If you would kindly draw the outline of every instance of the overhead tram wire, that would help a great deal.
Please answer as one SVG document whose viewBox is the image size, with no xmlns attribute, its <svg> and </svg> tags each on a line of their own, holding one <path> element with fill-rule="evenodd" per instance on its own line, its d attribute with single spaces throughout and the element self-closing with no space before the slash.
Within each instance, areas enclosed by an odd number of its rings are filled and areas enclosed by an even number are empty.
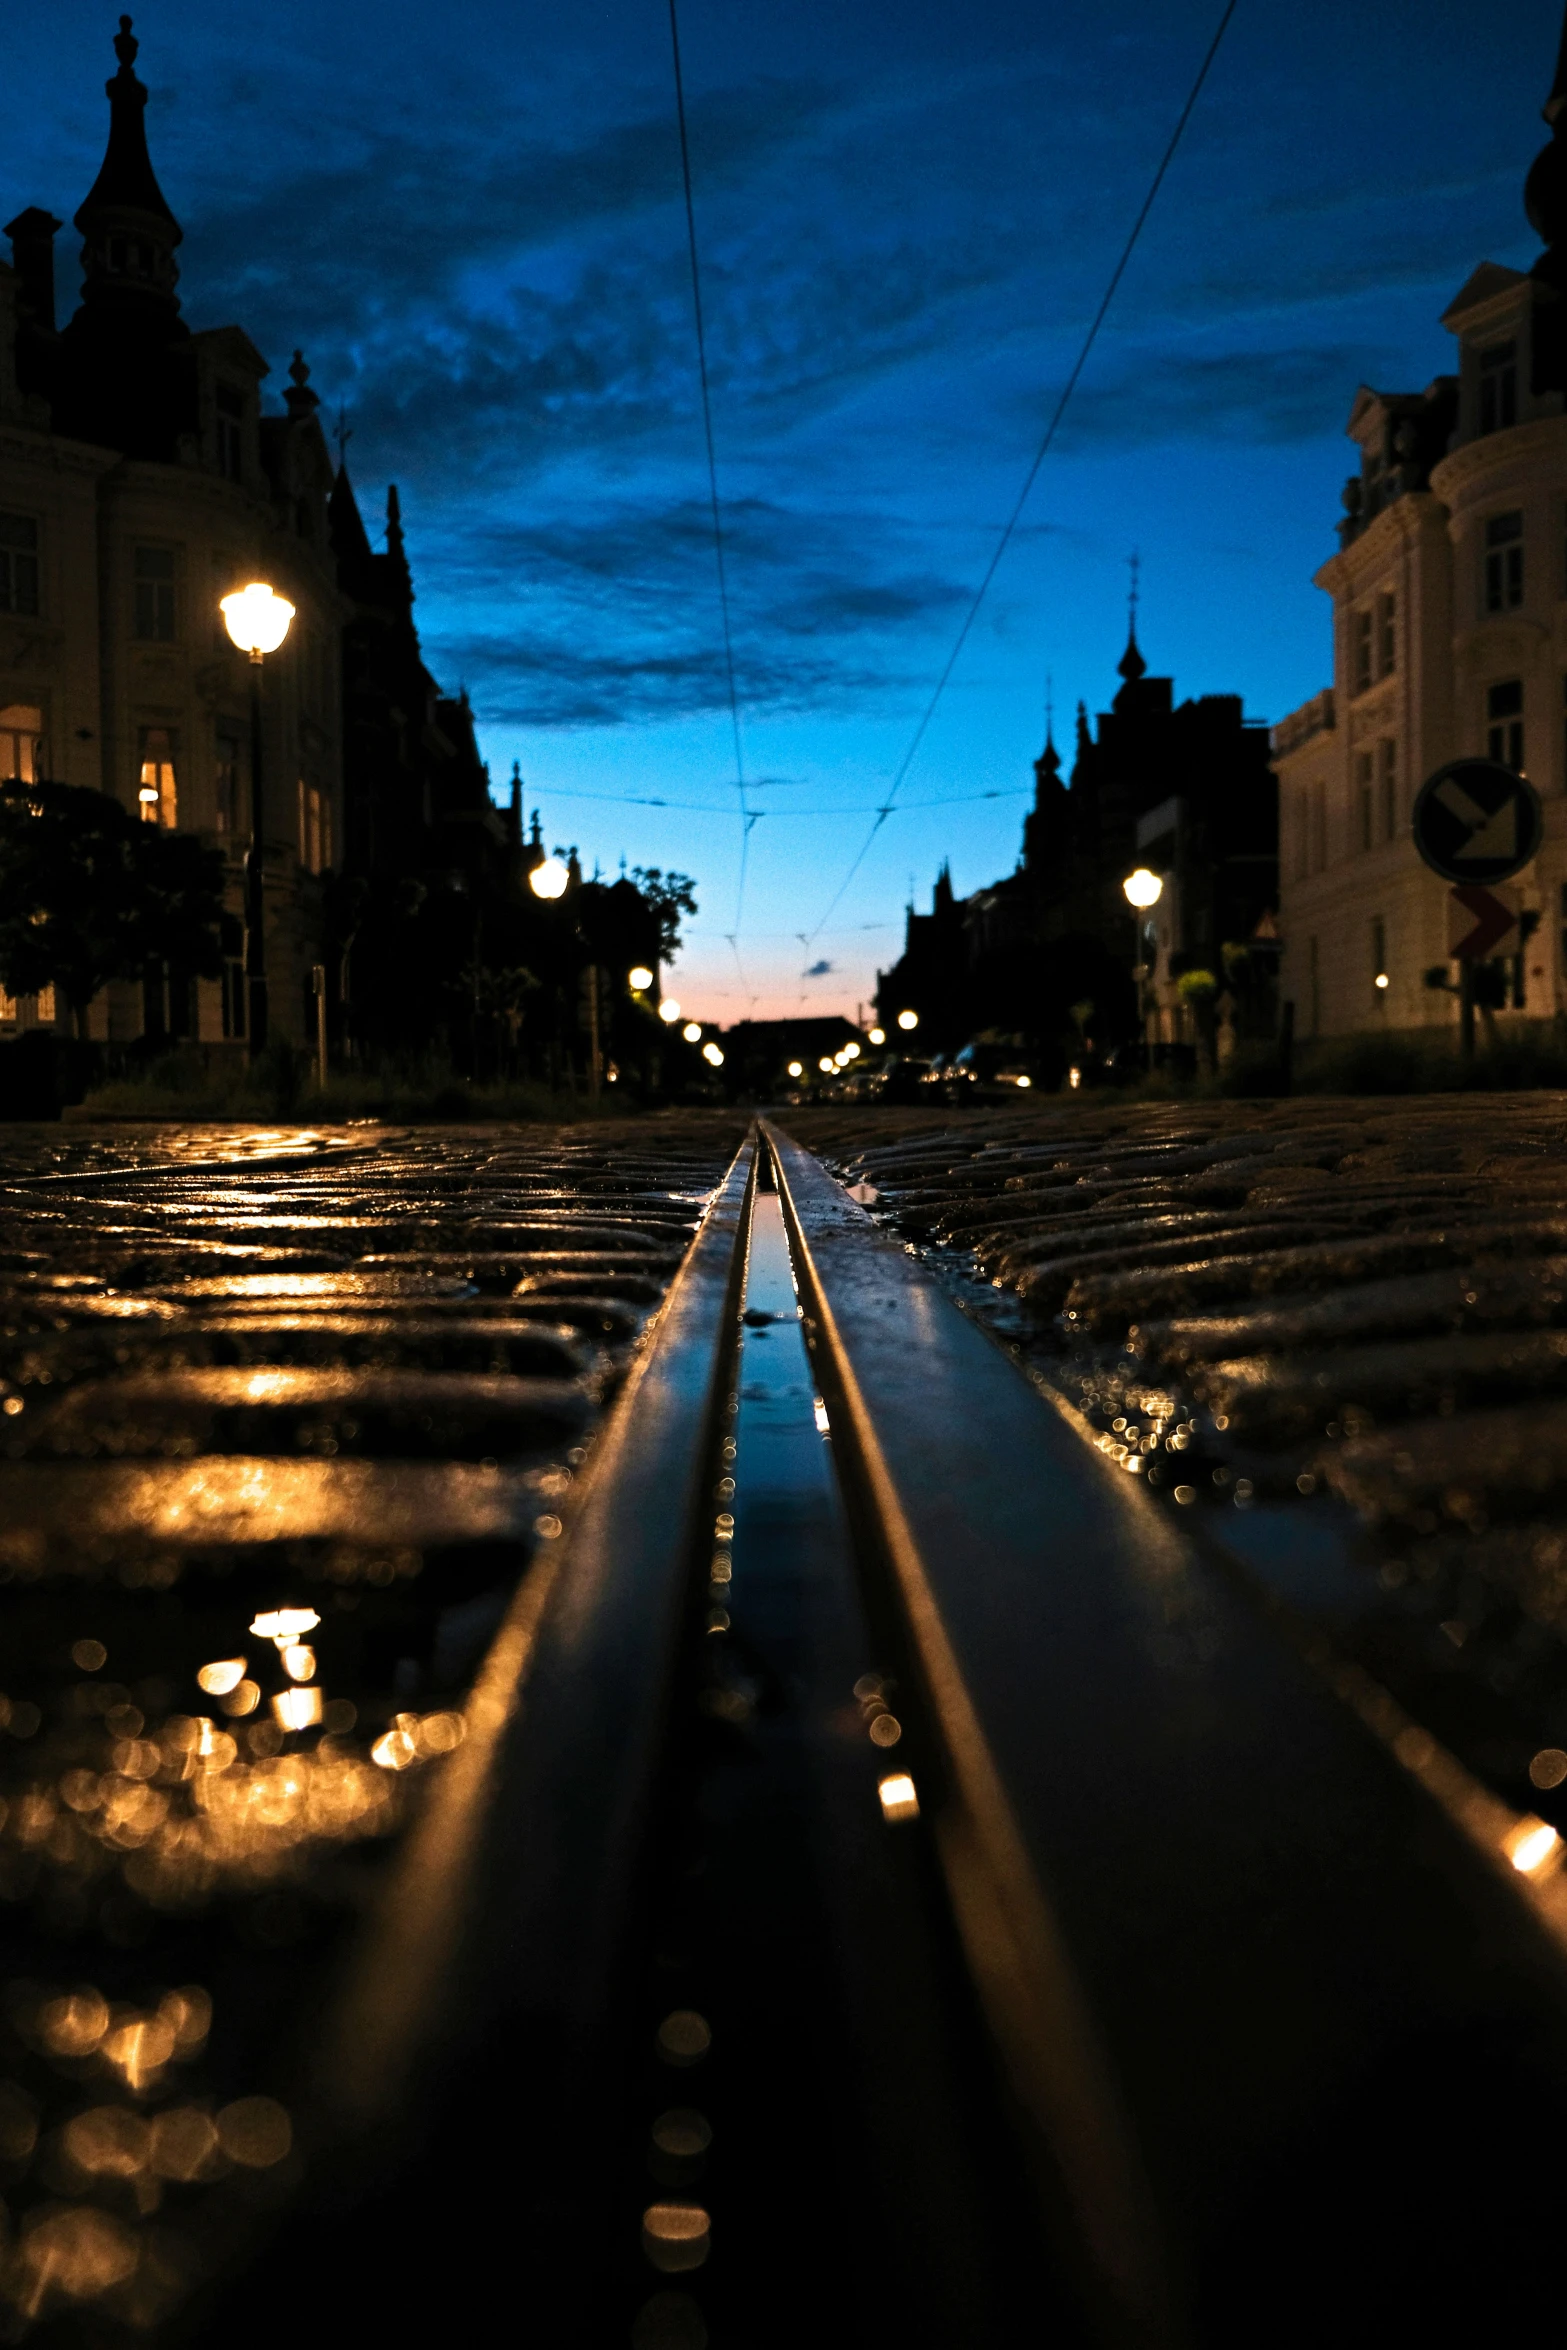
<svg viewBox="0 0 1567 2350">
<path fill-rule="evenodd" d="M 716 569 L 742 833 L 734 928 L 730 940 L 743 988 L 746 984 L 738 943 L 743 911 L 750 836 L 756 817 L 748 806 L 732 636 L 721 507 L 718 488 L 697 239 L 676 0 L 668 0 L 669 18 L 694 319 Z"/>
<path fill-rule="evenodd" d="M 1239 1 L 1228 0 L 1129 234 L 1061 392 L 1040 443 L 908 747 L 866 837 L 833 898 L 813 930 L 805 936 L 808 944 L 818 937 L 855 877 L 882 825 L 893 812 L 893 802 L 914 761 L 1026 505 L 1177 150 Z"/>
</svg>

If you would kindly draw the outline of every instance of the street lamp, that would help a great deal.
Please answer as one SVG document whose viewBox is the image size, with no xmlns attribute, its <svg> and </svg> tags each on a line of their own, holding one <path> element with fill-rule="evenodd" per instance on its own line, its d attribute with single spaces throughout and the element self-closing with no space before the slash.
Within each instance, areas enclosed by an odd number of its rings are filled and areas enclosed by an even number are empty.
<svg viewBox="0 0 1567 2350">
<path fill-rule="evenodd" d="M 821 1072 L 828 1075 L 834 1074 L 836 1067 L 835 1061 L 830 1057 L 824 1056 L 819 1058 L 818 1065 Z"/>
<path fill-rule="evenodd" d="M 913 1009 L 906 1009 L 899 1012 L 897 1016 L 897 1024 L 900 1030 L 907 1032 L 913 1031 L 918 1025 L 919 1015 Z"/>
<path fill-rule="evenodd" d="M 682 1030 L 684 1040 L 692 1044 L 698 1043 L 701 1038 L 701 1025 L 694 1021 L 688 1021 Z"/>
<path fill-rule="evenodd" d="M 872 1028 L 869 1032 L 869 1041 L 872 1046 L 879 1047 L 885 1044 L 885 1032 L 880 1026 Z"/>
<path fill-rule="evenodd" d="M 680 1006 L 678 1000 L 671 998 L 664 998 L 658 1008 L 660 1020 L 671 1025 L 680 1018 Z"/>
<path fill-rule="evenodd" d="M 632 990 L 639 993 L 645 992 L 653 986 L 654 972 L 645 965 L 632 966 L 628 974 L 628 983 Z"/>
<path fill-rule="evenodd" d="M 717 1044 L 710 1040 L 703 1048 L 703 1058 L 715 1069 L 723 1065 L 725 1056 Z"/>
<path fill-rule="evenodd" d="M 803 1075 L 803 1064 L 797 1060 L 789 1062 L 787 1073 L 791 1078 L 798 1079 Z"/>
<path fill-rule="evenodd" d="M 1162 895 L 1164 884 L 1161 877 L 1145 867 L 1139 867 L 1124 879 L 1122 885 L 1123 893 L 1130 906 L 1140 911 L 1146 910 L 1156 904 Z"/>
<path fill-rule="evenodd" d="M 531 890 L 542 900 L 552 901 L 561 899 L 569 885 L 570 875 L 567 865 L 556 856 L 544 860 L 532 870 L 529 878 Z"/>
<path fill-rule="evenodd" d="M 249 1059 L 256 1061 L 267 1044 L 268 1006 L 264 929 L 264 815 L 262 753 L 262 668 L 264 656 L 281 648 L 296 608 L 264 582 L 253 581 L 219 600 L 225 626 L 235 647 L 248 655 L 251 666 L 251 831 L 244 869 L 245 949 Z"/>
</svg>

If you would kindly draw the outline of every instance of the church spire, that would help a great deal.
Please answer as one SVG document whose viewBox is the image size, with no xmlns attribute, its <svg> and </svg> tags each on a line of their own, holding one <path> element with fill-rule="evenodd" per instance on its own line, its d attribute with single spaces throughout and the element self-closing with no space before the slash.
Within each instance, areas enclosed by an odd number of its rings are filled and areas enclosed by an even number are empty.
<svg viewBox="0 0 1567 2350">
<path fill-rule="evenodd" d="M 120 64 L 105 86 L 110 105 L 110 127 L 106 153 L 97 178 L 74 218 L 83 237 L 84 299 L 85 304 L 146 307 L 153 303 L 171 313 L 179 309 L 175 255 L 183 233 L 158 185 L 147 150 L 144 118 L 148 92 L 133 71 L 139 45 L 132 32 L 132 18 L 124 14 L 113 45 Z"/>
<path fill-rule="evenodd" d="M 1118 665 L 1118 674 L 1130 685 L 1146 675 L 1147 664 L 1136 641 L 1136 622 L 1139 592 L 1140 557 L 1135 551 L 1129 559 L 1130 583 L 1128 602 L 1129 623 L 1127 648 Z"/>
</svg>

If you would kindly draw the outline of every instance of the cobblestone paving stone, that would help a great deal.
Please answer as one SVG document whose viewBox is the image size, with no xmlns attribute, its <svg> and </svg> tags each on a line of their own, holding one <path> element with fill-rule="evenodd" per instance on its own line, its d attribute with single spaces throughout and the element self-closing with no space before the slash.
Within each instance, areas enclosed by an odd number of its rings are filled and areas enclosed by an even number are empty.
<svg viewBox="0 0 1567 2350">
<path fill-rule="evenodd" d="M 396 1835 L 464 1731 L 464 1694 L 534 1548 L 556 1538 L 594 1428 L 745 1129 L 744 1119 L 701 1114 L 563 1129 L 242 1131 L 230 1128 L 0 1130 L 0 2193 L 0 2341 L 153 2341 L 298 2180 L 297 2092 L 309 2069 L 310 2023 L 347 1933 L 371 1906 Z"/>
<path fill-rule="evenodd" d="M 1097 1446 L 1206 1531 L 1279 1603 L 1367 1673 L 1492 1791 L 1567 1833 L 1567 1098 L 1536 1095 L 1194 1104 L 1054 1101 L 1016 1111 L 799 1109 L 784 1120 L 926 1258 L 1029 1370 L 1083 1412 Z"/>
</svg>

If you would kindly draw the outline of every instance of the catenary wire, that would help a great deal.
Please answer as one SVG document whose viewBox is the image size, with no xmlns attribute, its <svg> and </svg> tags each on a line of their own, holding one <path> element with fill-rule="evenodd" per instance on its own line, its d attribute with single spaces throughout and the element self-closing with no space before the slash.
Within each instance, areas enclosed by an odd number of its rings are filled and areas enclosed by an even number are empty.
<svg viewBox="0 0 1567 2350">
<path fill-rule="evenodd" d="M 750 836 L 754 820 L 748 807 L 728 590 L 722 517 L 717 478 L 699 263 L 676 0 L 668 0 L 673 72 L 677 112 L 695 332 L 719 600 L 741 822 L 741 851 L 732 942 L 739 967 L 738 938 L 742 920 Z"/>
<path fill-rule="evenodd" d="M 892 803 L 914 761 L 1026 505 L 1181 140 L 1239 1 L 1228 0 L 1139 210 L 1050 417 L 1048 424 L 906 751 L 866 837 L 827 908 L 806 940 L 814 941 L 845 894 L 887 817 L 892 813 Z"/>
</svg>

